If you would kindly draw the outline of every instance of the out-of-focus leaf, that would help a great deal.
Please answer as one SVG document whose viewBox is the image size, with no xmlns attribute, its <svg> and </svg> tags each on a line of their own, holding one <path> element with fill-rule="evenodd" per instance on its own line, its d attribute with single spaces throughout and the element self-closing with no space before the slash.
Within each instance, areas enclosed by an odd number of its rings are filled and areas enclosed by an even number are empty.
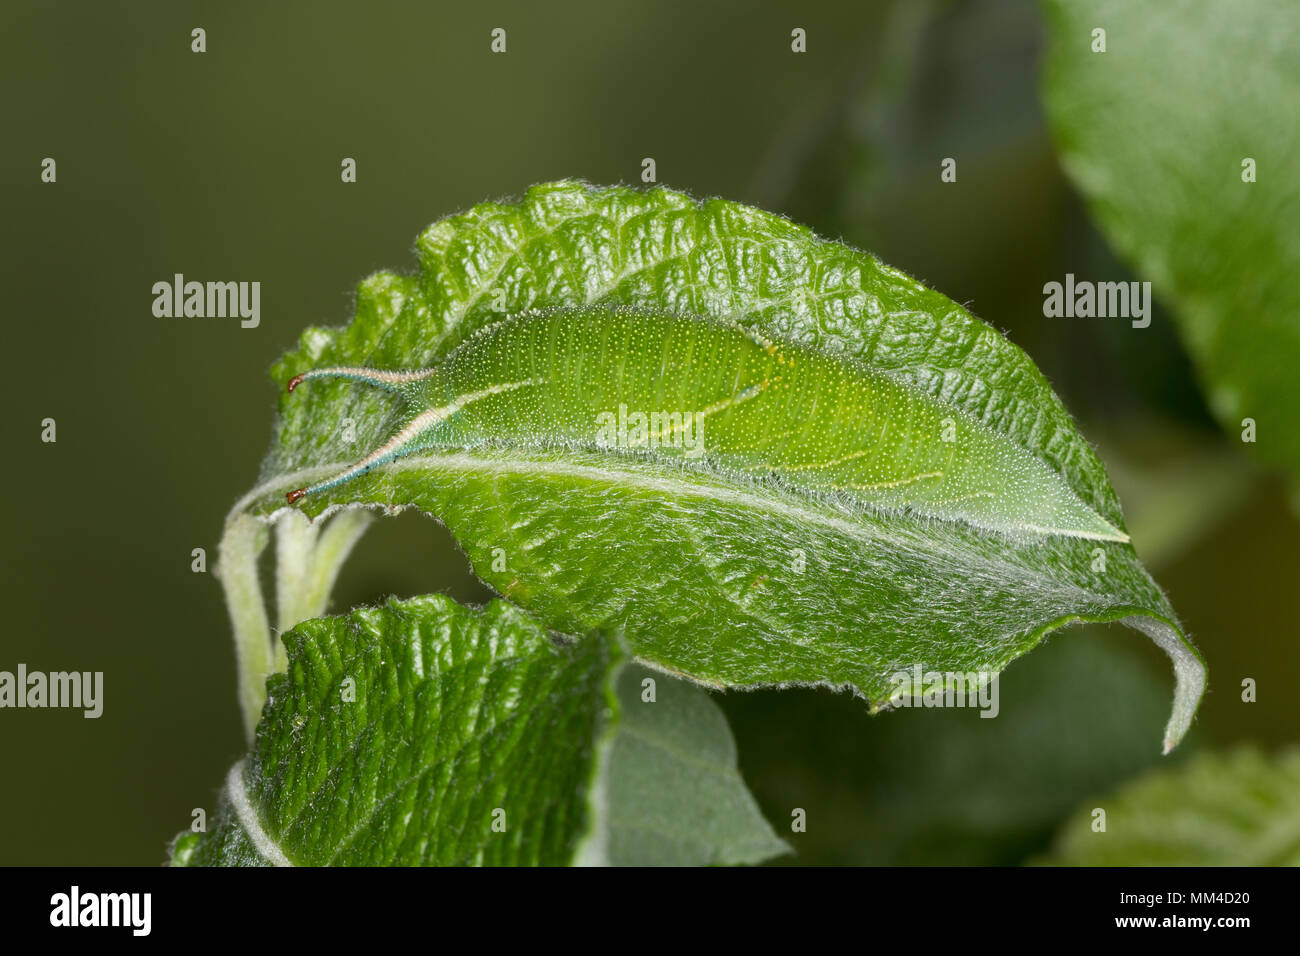
<svg viewBox="0 0 1300 956">
<path fill-rule="evenodd" d="M 1247 746 L 1228 753 L 1202 753 L 1180 767 L 1155 770 L 1076 814 L 1061 829 L 1052 853 L 1039 862 L 1057 865 L 1106 866 L 1300 866 L 1300 750 L 1288 750 L 1271 757 Z M 1095 829 L 1097 808 L 1105 811 L 1105 830 Z"/>
<path fill-rule="evenodd" d="M 1146 417 L 1117 422 L 1099 422 L 1089 431 L 1106 457 L 1111 478 L 1126 503 L 1126 518 L 1141 558 L 1148 567 L 1159 567 L 1187 553 L 1199 540 L 1232 517 L 1260 484 L 1261 468 L 1246 456 L 1235 452 L 1216 431 L 1179 429 L 1167 420 Z"/>
<path fill-rule="evenodd" d="M 1083 194 L 1110 241 L 1171 307 L 1186 344 L 1198 366 L 1213 411 L 1233 438 L 1242 436 L 1245 418 L 1255 421 L 1254 451 L 1300 476 L 1300 284 L 1300 181 L 1295 172 L 1300 130 L 1293 113 L 1300 98 L 1300 61 L 1294 42 L 1300 31 L 1300 5 L 1262 0 L 1171 0 L 1159 3 L 1132 3 L 1125 0 L 1045 0 L 1049 40 L 1044 73 L 1044 95 L 1065 169 Z M 1105 30 L 1106 52 L 1093 52 L 1093 30 Z M 1254 182 L 1243 181 L 1247 161 L 1253 163 Z"/>
<path fill-rule="evenodd" d="M 769 820 L 788 825 L 796 807 L 806 811 L 807 831 L 786 836 L 795 854 L 777 863 L 855 865 L 1013 865 L 1046 848 L 1062 820 L 1085 800 L 1106 793 L 1152 765 L 1181 756 L 1162 758 L 1144 743 L 1164 722 L 1164 688 L 1154 658 L 1121 629 L 1088 627 L 1078 634 L 1057 638 L 1013 664 L 999 677 L 998 716 L 989 720 L 974 709 L 935 708 L 867 717 L 851 698 L 807 690 L 727 695 L 721 700 L 743 754 L 745 778 Z"/>
</svg>

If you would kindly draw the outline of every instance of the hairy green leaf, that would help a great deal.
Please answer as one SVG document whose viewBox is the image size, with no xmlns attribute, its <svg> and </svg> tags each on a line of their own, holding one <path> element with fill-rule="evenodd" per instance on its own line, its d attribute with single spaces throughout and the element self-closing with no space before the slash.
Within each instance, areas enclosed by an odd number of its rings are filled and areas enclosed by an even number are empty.
<svg viewBox="0 0 1300 956">
<path fill-rule="evenodd" d="M 1300 96 L 1300 63 L 1293 40 L 1300 31 L 1300 5 L 1249 0 L 1227 4 L 1210 0 L 1131 3 L 1120 0 L 1047 0 L 1049 48 L 1046 57 L 1044 95 L 1065 169 L 1088 200 L 1093 214 L 1116 249 L 1172 308 L 1182 336 L 1199 369 L 1212 408 L 1230 435 L 1250 434 L 1247 418 L 1255 422 L 1252 448 L 1270 462 L 1284 464 L 1300 477 L 1300 391 L 1294 371 L 1300 362 L 1300 226 L 1300 180 L 1294 175 L 1300 135 L 1293 113 Z M 1093 52 L 1095 29 L 1106 30 L 1106 52 Z"/>
<path fill-rule="evenodd" d="M 702 682 L 733 686 L 808 684 L 853 687 L 882 707 L 894 674 L 912 669 L 996 672 L 1065 622 L 1123 620 L 1146 632 L 1172 656 L 1178 685 L 1165 748 L 1186 732 L 1204 685 L 1204 667 L 1123 534 L 1123 518 L 1102 466 L 1032 363 L 1020 350 L 951 301 L 870 257 L 755 209 L 717 200 L 701 203 L 669 190 L 598 189 L 567 181 L 535 188 L 518 204 L 488 204 L 430 227 L 419 242 L 423 269 L 412 278 L 381 274 L 362 283 L 355 320 L 343 331 L 312 329 L 275 370 L 282 383 L 322 365 L 411 370 L 441 364 L 475 334 L 522 310 L 628 306 L 678 322 L 732 320 L 775 343 L 845 360 L 989 435 L 1028 460 L 1119 535 L 1112 541 L 1033 532 L 1009 534 L 909 508 L 879 508 L 718 467 L 686 467 L 670 456 L 513 440 L 505 427 L 488 443 L 426 450 L 310 496 L 300 506 L 314 516 L 342 506 L 417 507 L 446 521 L 484 580 L 555 630 L 575 634 L 621 630 L 641 659 Z M 349 382 L 322 380 L 283 398 L 279 426 L 259 484 L 234 510 L 271 518 L 282 514 L 284 493 L 336 474 L 386 442 L 412 415 L 404 396 Z M 888 428 L 904 430 L 911 445 L 933 440 L 887 412 Z M 623 360 L 641 376 L 664 356 L 629 354 Z M 841 427 L 820 437 L 827 446 L 854 438 Z M 847 422 L 823 405 L 816 419 Z M 608 370 L 591 368 L 593 383 Z"/>
<path fill-rule="evenodd" d="M 1228 753 L 1204 753 L 1182 766 L 1151 771 L 1111 796 L 1079 811 L 1060 831 L 1053 852 L 1041 862 L 1056 865 L 1107 866 L 1259 866 L 1300 865 L 1300 751 L 1292 749 L 1270 757 L 1245 746 Z M 1105 811 L 1105 832 L 1096 828 L 1096 808 Z"/>
<path fill-rule="evenodd" d="M 521 612 L 499 601 L 475 612 L 442 597 L 430 596 L 303 623 L 287 636 L 288 671 L 273 677 L 253 756 L 230 770 L 221 812 L 205 834 L 187 834 L 176 843 L 174 862 L 187 865 L 415 865 L 629 863 L 757 862 L 785 850 L 755 807 L 736 770 L 734 744 L 718 711 L 702 692 L 661 676 L 659 701 L 624 721 L 619 718 L 639 691 L 640 669 L 624 669 L 617 643 L 592 635 L 579 642 L 555 639 Z M 669 769 L 688 790 L 676 794 L 645 786 L 648 776 Z"/>
</svg>

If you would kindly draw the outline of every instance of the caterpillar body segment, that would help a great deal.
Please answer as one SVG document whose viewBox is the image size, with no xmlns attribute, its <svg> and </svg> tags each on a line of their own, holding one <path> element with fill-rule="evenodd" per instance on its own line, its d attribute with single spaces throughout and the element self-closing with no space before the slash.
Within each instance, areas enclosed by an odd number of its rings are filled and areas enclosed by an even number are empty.
<svg viewBox="0 0 1300 956">
<path fill-rule="evenodd" d="M 405 397 L 412 417 L 388 442 L 337 476 L 289 495 L 290 502 L 336 486 L 395 458 L 432 448 L 470 448 L 490 443 L 527 447 L 566 447 L 688 459 L 715 470 L 774 477 L 793 488 L 839 494 L 872 508 L 918 514 L 1010 534 L 1056 534 L 1124 543 L 1129 537 L 1097 514 L 1050 468 L 1031 453 L 965 413 L 853 359 L 766 338 L 735 323 L 630 309 L 584 308 L 518 315 L 488 326 L 466 340 L 436 368 L 408 371 L 343 368 L 317 369 L 295 377 L 289 389 L 315 378 L 341 377 L 396 391 Z"/>
</svg>

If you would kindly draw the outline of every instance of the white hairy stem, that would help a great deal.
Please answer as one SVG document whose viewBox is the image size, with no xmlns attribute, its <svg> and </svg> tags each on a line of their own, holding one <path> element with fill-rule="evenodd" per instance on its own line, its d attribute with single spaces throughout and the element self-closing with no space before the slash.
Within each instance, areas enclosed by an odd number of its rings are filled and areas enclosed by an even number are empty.
<svg viewBox="0 0 1300 956">
<path fill-rule="evenodd" d="M 268 535 L 265 523 L 251 515 L 241 514 L 229 520 L 219 547 L 218 573 L 224 592 L 234 635 L 239 683 L 239 698 L 246 737 L 250 745 L 265 701 L 265 681 L 272 667 L 271 631 L 258 573 L 258 560 L 267 542 Z"/>
<path fill-rule="evenodd" d="M 277 628 L 274 634 L 259 577 L 258 562 L 269 538 L 268 520 L 235 511 L 228 520 L 219 550 L 219 572 L 231 620 L 236 652 L 241 712 L 246 736 L 250 746 L 265 703 L 267 677 L 287 669 L 287 657 L 281 635 L 300 622 L 323 615 L 342 563 L 374 517 L 365 509 L 350 509 L 337 514 L 328 524 L 322 517 L 312 522 L 299 512 L 284 510 L 274 516 L 277 544 L 276 582 Z"/>
</svg>

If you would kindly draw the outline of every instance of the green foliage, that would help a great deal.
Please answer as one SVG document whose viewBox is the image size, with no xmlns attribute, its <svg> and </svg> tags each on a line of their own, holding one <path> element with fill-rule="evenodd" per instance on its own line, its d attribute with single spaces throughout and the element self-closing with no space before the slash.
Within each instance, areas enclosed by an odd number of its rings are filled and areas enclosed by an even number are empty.
<svg viewBox="0 0 1300 956">
<path fill-rule="evenodd" d="M 475 612 L 442 597 L 430 596 L 303 623 L 287 636 L 288 672 L 273 676 L 252 759 L 231 769 L 220 814 L 205 834 L 187 834 L 177 842 L 173 860 L 183 865 L 350 865 L 561 864 L 572 862 L 734 863 L 759 861 L 785 850 L 754 806 L 736 770 L 734 744 L 722 716 L 702 692 L 661 676 L 655 703 L 639 703 L 641 669 L 624 667 L 617 643 L 592 634 L 579 642 L 555 640 L 517 609 L 499 602 Z M 646 784 L 653 773 L 671 774 L 680 791 Z"/>
<path fill-rule="evenodd" d="M 1300 751 L 1292 749 L 1269 757 L 1252 748 L 1244 747 L 1225 754 L 1204 753 L 1181 767 L 1151 772 L 1094 805 L 1082 809 L 1063 825 L 1051 854 L 1041 862 L 1057 865 L 1114 866 L 1148 865 L 1237 866 L 1300 865 Z M 1093 830 L 1096 807 L 1106 812 L 1104 833 Z"/>
<path fill-rule="evenodd" d="M 1044 94 L 1065 169 L 1088 200 L 1094 217 L 1115 247 L 1172 309 L 1183 339 L 1196 362 L 1212 408 L 1230 436 L 1241 436 L 1246 418 L 1256 421 L 1254 451 L 1300 475 L 1300 391 L 1294 372 L 1300 360 L 1300 288 L 1294 278 L 1300 270 L 1300 182 L 1294 173 L 1300 135 L 1293 113 L 1300 96 L 1300 61 L 1288 39 L 1300 34 L 1300 7 L 1263 0 L 1132 3 L 1121 0 L 1046 0 L 1049 46 L 1046 57 Z M 1092 53 L 1092 30 L 1106 29 L 1107 52 Z M 1245 160 L 1253 161 L 1253 182 L 1246 182 Z"/>
<path fill-rule="evenodd" d="M 687 471 L 667 461 L 588 451 L 497 444 L 400 460 L 303 503 L 311 516 L 342 506 L 417 507 L 444 520 L 488 585 L 556 631 L 573 634 L 620 630 L 640 658 L 708 684 L 735 686 L 810 684 L 856 688 L 879 708 L 891 689 L 890 676 L 919 663 L 927 669 L 996 672 L 1065 622 L 1125 620 L 1147 633 L 1174 659 L 1178 688 L 1165 744 L 1171 748 L 1187 729 L 1203 688 L 1204 667 L 1130 545 L 1039 535 L 1006 536 L 913 514 L 873 512 L 720 471 Z M 735 319 L 769 336 L 849 355 L 975 420 L 1032 456 L 1109 523 L 1123 528 L 1119 507 L 1100 462 L 1025 354 L 956 304 L 874 259 L 761 211 L 716 200 L 701 204 L 670 190 L 597 189 L 566 181 L 535 188 L 517 205 L 486 204 L 430 227 L 419 241 L 423 269 L 412 278 L 381 274 L 361 284 L 356 319 L 343 331 L 312 330 L 274 372 L 281 383 L 315 366 L 412 368 L 437 364 L 471 334 L 515 310 L 596 304 Z M 400 398 L 353 384 L 328 382 L 282 400 L 280 425 L 259 485 L 236 508 L 267 517 L 278 514 L 285 491 L 341 469 L 388 437 L 404 416 Z M 356 443 L 345 440 L 344 421 L 356 423 Z"/>
<path fill-rule="evenodd" d="M 724 715 L 708 694 L 687 683 L 631 665 L 617 677 L 621 719 L 608 751 L 604 783 L 605 812 L 601 820 L 607 862 L 616 865 L 713 865 L 755 863 L 789 852 L 789 847 L 774 835 L 738 772 L 736 746 Z"/>
</svg>

